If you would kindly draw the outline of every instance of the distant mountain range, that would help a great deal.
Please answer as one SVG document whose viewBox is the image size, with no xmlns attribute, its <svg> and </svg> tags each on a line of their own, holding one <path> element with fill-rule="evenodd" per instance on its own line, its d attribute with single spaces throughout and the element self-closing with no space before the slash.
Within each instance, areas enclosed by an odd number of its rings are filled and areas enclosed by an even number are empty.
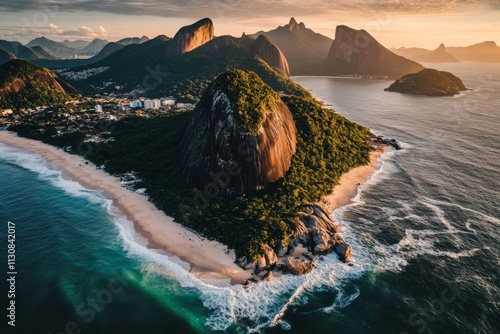
<svg viewBox="0 0 500 334">
<path fill-rule="evenodd" d="M 256 38 L 261 34 L 267 37 L 280 48 L 288 61 L 292 73 L 296 73 L 318 62 L 325 60 L 332 44 L 333 40 L 328 37 L 315 32 L 307 28 L 303 22 L 299 23 L 292 17 L 288 24 L 266 32 L 260 31 L 249 36 Z"/>
<path fill-rule="evenodd" d="M 398 78 L 405 74 L 418 72 L 424 68 L 420 65 L 397 55 L 384 47 L 367 32 L 363 30 L 355 30 L 345 26 L 337 26 L 335 40 L 306 28 L 304 23 L 299 23 L 292 17 L 288 24 L 267 32 L 261 31 L 249 36 L 256 37 L 262 35 L 266 36 L 282 50 L 289 64 L 291 75 L 354 75 Z"/>
<path fill-rule="evenodd" d="M 497 43 L 491 41 L 484 42 L 465 47 L 445 47 L 442 43 L 439 48 L 435 50 L 430 50 L 422 48 L 406 48 L 402 47 L 397 49 L 393 48 L 391 50 L 400 55 L 416 61 L 429 62 L 471 61 L 472 62 L 493 62 L 497 63 L 500 62 L 500 47 L 495 44 Z M 448 54 L 446 57 L 442 57 L 444 52 Z"/>
<path fill-rule="evenodd" d="M 95 39 L 90 42 L 83 43 L 84 41 L 69 42 L 69 41 L 58 42 L 50 40 L 44 37 L 40 37 L 32 41 L 27 44 L 28 47 L 39 46 L 45 49 L 50 53 L 61 58 L 75 58 L 75 56 L 95 56 L 104 49 L 106 45 L 110 43 L 109 41 L 100 39 Z M 121 45 L 140 44 L 150 39 L 146 36 L 140 37 L 126 38 L 113 43 Z M 72 47 L 67 45 L 74 45 Z"/>
<path fill-rule="evenodd" d="M 411 73 L 415 73 L 424 69 L 422 65 L 395 54 L 383 46 L 365 30 L 356 30 L 343 25 L 336 27 L 336 35 L 331 47 L 326 63 L 327 72 L 332 74 L 372 76 L 379 77 L 399 78 L 403 75 Z"/>
<path fill-rule="evenodd" d="M 270 86 L 275 90 L 303 96 L 308 96 L 307 92 L 287 78 L 289 72 L 286 58 L 278 47 L 265 36 L 256 39 L 246 36 L 239 38 L 229 36 L 213 37 L 213 22 L 209 19 L 203 19 L 189 26 L 182 27 L 172 40 L 164 35 L 140 44 L 128 45 L 112 53 L 100 61 L 84 66 L 71 69 L 60 75 L 76 78 L 72 74 L 90 72 L 95 68 L 104 68 L 103 72 L 71 82 L 82 90 L 88 90 L 90 86 L 99 87 L 105 82 L 113 82 L 130 90 L 135 89 L 146 90 L 149 95 L 172 94 L 179 98 L 192 101 L 200 97 L 203 91 L 219 74 L 231 69 L 244 69 L 254 71 Z M 113 90 L 114 84 L 107 89 Z"/>
</svg>

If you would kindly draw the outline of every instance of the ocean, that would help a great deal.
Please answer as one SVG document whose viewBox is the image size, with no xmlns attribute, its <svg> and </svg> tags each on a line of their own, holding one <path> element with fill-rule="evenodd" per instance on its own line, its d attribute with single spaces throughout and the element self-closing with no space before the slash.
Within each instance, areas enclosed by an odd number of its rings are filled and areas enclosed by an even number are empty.
<svg viewBox="0 0 500 334">
<path fill-rule="evenodd" d="M 199 281 L 164 253 L 146 248 L 146 240 L 134 232 L 132 223 L 122 216 L 100 192 L 87 190 L 78 184 L 63 178 L 40 157 L 0 144 L 0 233 L 2 261 L 1 286 L 4 333 L 317 333 L 496 333 L 500 327 L 500 142 L 498 132 L 500 124 L 500 64 L 459 63 L 424 65 L 457 74 L 471 90 L 454 97 L 423 97 L 384 92 L 391 82 L 355 78 L 297 77 L 292 78 L 342 115 L 371 129 L 375 133 L 400 142 L 404 150 L 383 153 L 377 170 L 368 181 L 360 186 L 352 203 L 331 213 L 342 229 L 344 239 L 353 246 L 353 266 L 344 265 L 333 255 L 326 257 L 319 267 L 305 277 L 284 276 L 245 289 L 216 281 Z M 15 224 L 16 266 L 16 328 L 8 326 L 7 241 L 9 221 Z"/>
</svg>

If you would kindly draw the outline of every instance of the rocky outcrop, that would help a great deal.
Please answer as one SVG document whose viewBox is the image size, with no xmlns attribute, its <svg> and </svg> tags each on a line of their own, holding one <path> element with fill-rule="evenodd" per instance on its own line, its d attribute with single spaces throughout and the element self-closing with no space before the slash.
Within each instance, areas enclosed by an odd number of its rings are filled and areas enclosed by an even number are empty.
<svg viewBox="0 0 500 334">
<path fill-rule="evenodd" d="M 6 63 L 0 68 L 0 72 L 10 73 L 16 77 L 15 79 L 7 83 L 1 83 L 5 87 L 0 90 L 0 97 L 5 97 L 11 94 L 18 93 L 28 88 L 35 88 L 46 87 L 64 93 L 65 89 L 61 85 L 57 79 L 56 75 L 48 70 L 37 66 L 35 70 L 31 68 L 28 72 L 17 75 L 15 74 L 18 69 L 18 65 L 28 63 L 27 61 L 15 59 L 17 60 L 12 60 Z M 30 65 L 34 67 L 36 65 Z"/>
<path fill-rule="evenodd" d="M 459 62 L 459 60 L 452 55 L 446 51 L 444 44 L 440 44 L 440 46 L 436 49 L 428 53 L 418 56 L 414 57 L 413 59 L 420 62 Z"/>
<path fill-rule="evenodd" d="M 287 60 L 283 53 L 281 51 L 270 39 L 263 35 L 261 35 L 255 40 L 254 47 L 254 52 L 258 55 L 271 66 L 279 69 L 288 77 L 290 76 L 290 72 Z"/>
<path fill-rule="evenodd" d="M 290 256 L 284 260 L 285 267 L 288 272 L 297 275 L 302 275 L 312 270 L 315 265 L 315 257 L 312 255 L 323 255 L 335 252 L 341 261 L 346 262 L 350 262 L 350 257 L 352 249 L 350 245 L 346 243 L 340 234 L 340 229 L 333 221 L 325 210 L 320 205 L 311 205 L 304 208 L 297 226 L 295 236 L 289 239 L 286 243 L 282 241 L 276 246 L 276 251 L 267 245 L 263 245 L 262 249 L 264 253 L 258 260 L 252 263 L 248 263 L 244 258 L 239 260 L 238 265 L 246 269 L 253 269 L 256 273 L 273 268 L 273 264 L 279 262 L 279 257 L 283 258 L 294 252 L 295 248 L 301 245 L 307 248 L 312 253 L 304 253 L 302 259 L 296 259 Z M 278 269 L 280 265 L 275 266 Z"/>
<path fill-rule="evenodd" d="M 324 62 L 332 44 L 333 40 L 310 29 L 302 22 L 298 23 L 292 16 L 289 23 L 269 31 L 260 31 L 250 36 L 257 38 L 261 35 L 268 37 L 284 54 L 288 63 L 290 69 L 291 75 L 312 74 L 324 74 Z"/>
<path fill-rule="evenodd" d="M 433 69 L 426 69 L 417 73 L 404 76 L 396 81 L 389 87 L 384 90 L 392 92 L 398 92 L 408 94 L 434 96 L 451 96 L 467 90 L 461 79 L 450 73 Z"/>
<path fill-rule="evenodd" d="M 182 175 L 189 181 L 198 184 L 204 191 L 207 197 L 223 195 L 231 197 L 240 194 L 249 194 L 265 188 L 269 184 L 283 178 L 291 165 L 291 159 L 296 149 L 296 130 L 290 111 L 277 94 L 254 73 L 249 71 L 234 70 L 221 75 L 208 87 L 194 111 L 193 117 L 185 132 L 181 146 Z"/>
<path fill-rule="evenodd" d="M 166 50 L 166 56 L 175 56 L 183 54 L 193 50 L 206 43 L 212 40 L 214 36 L 214 27 L 212 22 L 209 18 L 205 18 L 191 25 L 181 28 L 174 37 L 168 44 Z"/>
<path fill-rule="evenodd" d="M 422 65 L 397 55 L 384 47 L 365 30 L 356 30 L 342 25 L 336 27 L 336 35 L 331 47 L 327 60 L 328 69 L 334 73 L 344 75 L 356 75 L 382 77 L 397 78 L 410 73 L 415 73 L 425 68 Z"/>
<path fill-rule="evenodd" d="M 298 275 L 298 276 L 306 274 L 310 272 L 314 268 L 314 264 L 311 262 L 306 262 L 295 259 L 291 257 L 290 257 L 285 260 L 286 268 L 291 274 Z"/>
<path fill-rule="evenodd" d="M 2 49 L 0 49 L 0 65 L 4 64 L 13 59 L 16 59 L 16 57 L 12 52 L 6 51 Z"/>
</svg>

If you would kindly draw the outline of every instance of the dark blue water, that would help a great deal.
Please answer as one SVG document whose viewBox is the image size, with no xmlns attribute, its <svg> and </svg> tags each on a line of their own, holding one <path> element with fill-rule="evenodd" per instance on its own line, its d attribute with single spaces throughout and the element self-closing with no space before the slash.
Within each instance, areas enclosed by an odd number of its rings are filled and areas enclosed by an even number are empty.
<svg viewBox="0 0 500 334">
<path fill-rule="evenodd" d="M 7 328 L 8 333 L 60 333 L 70 324 L 87 333 L 194 333 L 259 331 L 269 333 L 311 333 L 316 332 L 363 333 L 496 333 L 500 325 L 500 177 L 499 113 L 500 65 L 462 63 L 435 66 L 460 76 L 467 86 L 474 89 L 452 98 L 432 98 L 383 92 L 390 82 L 353 79 L 299 77 L 293 79 L 345 116 L 403 144 L 405 150 L 386 153 L 380 161 L 378 171 L 360 190 L 352 204 L 334 211 L 333 215 L 342 227 L 344 236 L 353 246 L 354 267 L 346 266 L 332 256 L 310 274 L 302 277 L 281 277 L 245 290 L 220 281 L 198 281 L 165 255 L 146 248 L 144 240 L 133 231 L 133 227 L 98 192 L 88 191 L 50 170 L 40 158 L 0 145 L 0 237 L 2 248 L 2 305 L 7 305 L 5 278 L 7 221 L 16 222 L 17 281 L 16 285 L 17 329 Z"/>
</svg>

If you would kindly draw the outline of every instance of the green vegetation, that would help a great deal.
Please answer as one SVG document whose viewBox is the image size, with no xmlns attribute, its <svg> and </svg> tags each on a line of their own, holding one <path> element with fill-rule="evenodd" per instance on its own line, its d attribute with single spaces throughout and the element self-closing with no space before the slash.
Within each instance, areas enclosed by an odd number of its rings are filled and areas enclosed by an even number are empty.
<svg viewBox="0 0 500 334">
<path fill-rule="evenodd" d="M 0 109 L 9 108 L 17 110 L 25 108 L 33 108 L 39 106 L 44 106 L 62 103 L 73 98 L 68 94 L 57 90 L 50 87 L 50 81 L 56 82 L 56 76 L 52 72 L 45 68 L 40 67 L 24 60 L 14 59 L 0 66 Z M 1 94 L 2 91 L 12 85 L 16 81 L 22 82 L 26 87 L 14 94 Z"/>
<path fill-rule="evenodd" d="M 292 159 L 292 166 L 285 178 L 275 183 L 265 190 L 252 196 L 242 196 L 231 199 L 220 197 L 210 200 L 202 196 L 202 192 L 181 177 L 180 162 L 180 145 L 184 131 L 192 116 L 192 111 L 166 117 L 153 119 L 129 118 L 117 122 L 113 134 L 115 142 L 93 146 L 86 157 L 99 165 L 105 162 L 107 171 L 111 173 L 121 173 L 133 170 L 140 173 L 143 183 L 139 186 L 147 188 L 152 202 L 159 208 L 180 222 L 235 249 L 238 256 L 247 256 L 254 259 L 260 254 L 262 242 L 276 247 L 281 240 L 286 240 L 295 233 L 298 214 L 303 204 L 320 201 L 322 197 L 330 193 L 342 174 L 352 168 L 369 162 L 369 147 L 366 140 L 369 131 L 330 110 L 325 109 L 313 99 L 285 95 L 283 99 L 292 112 L 298 131 L 297 151 Z M 60 139 L 64 145 L 68 145 L 68 141 Z"/>
<path fill-rule="evenodd" d="M 125 86 L 124 91 L 139 87 L 147 88 L 146 96 L 155 97 L 173 95 L 181 101 L 194 101 L 200 97 L 211 82 L 221 74 L 232 69 L 250 70 L 256 73 L 268 85 L 275 91 L 282 91 L 288 94 L 307 97 L 309 93 L 301 87 L 282 75 L 279 70 L 273 68 L 255 54 L 252 48 L 254 41 L 247 38 L 237 38 L 229 36 L 218 37 L 211 41 L 180 57 L 166 57 L 165 52 L 169 39 L 161 36 L 139 45 L 129 45 L 113 53 L 103 60 L 85 67 L 79 67 L 71 70 L 78 71 L 85 69 L 104 66 L 109 67 L 107 71 L 84 80 L 70 82 L 74 87 L 86 93 L 96 93 L 88 88 L 92 85 L 99 87 L 106 81 L 112 81 Z M 107 92 L 113 91 L 115 85 L 112 85 L 102 91 Z"/>
<path fill-rule="evenodd" d="M 265 84 L 259 76 L 253 72 L 241 70 L 232 70 L 219 76 L 216 81 L 216 89 L 220 89 L 226 94 L 233 105 L 236 124 L 245 132 L 256 134 L 265 118 L 266 112 L 274 110 L 275 106 L 274 102 L 279 97 L 269 86 Z"/>
<path fill-rule="evenodd" d="M 439 96 L 446 96 L 458 94 L 462 91 L 467 90 L 461 79 L 448 72 L 435 70 L 436 69 L 425 69 L 417 73 L 405 75 L 400 79 L 395 82 L 388 88 L 385 90 L 420 95 Z"/>
</svg>

